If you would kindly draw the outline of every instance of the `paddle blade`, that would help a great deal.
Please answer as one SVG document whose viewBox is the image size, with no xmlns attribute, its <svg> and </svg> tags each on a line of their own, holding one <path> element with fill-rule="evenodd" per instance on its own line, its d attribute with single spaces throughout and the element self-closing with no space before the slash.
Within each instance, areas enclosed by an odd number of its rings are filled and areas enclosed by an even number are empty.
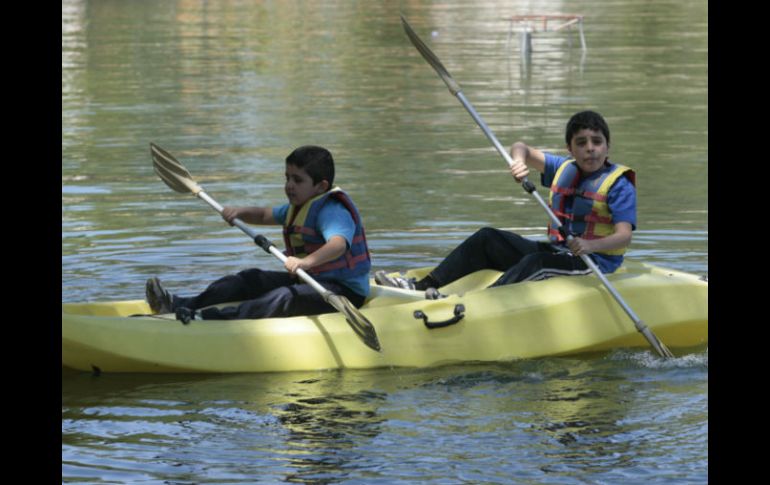
<svg viewBox="0 0 770 485">
<path fill-rule="evenodd" d="M 411 42 L 416 48 L 427 62 L 432 66 L 447 86 L 452 94 L 455 95 L 462 89 L 454 80 L 438 58 L 417 35 L 402 15 L 401 17 L 402 25 Z"/>
<path fill-rule="evenodd" d="M 376 351 L 380 351 L 381 347 L 373 324 L 356 308 L 352 305 L 348 299 L 343 296 L 328 293 L 325 297 L 326 301 L 344 315 L 349 325 L 360 339 L 369 347 Z"/>
<path fill-rule="evenodd" d="M 650 329 L 645 326 L 641 332 L 645 337 L 654 349 L 661 357 L 668 358 L 675 358 L 674 354 L 664 345 Z"/>
<path fill-rule="evenodd" d="M 154 171 L 166 185 L 176 192 L 198 194 L 202 189 L 198 184 L 194 182 L 188 170 L 177 160 L 170 154 L 155 144 L 150 143 L 151 154 L 153 161 Z"/>
</svg>

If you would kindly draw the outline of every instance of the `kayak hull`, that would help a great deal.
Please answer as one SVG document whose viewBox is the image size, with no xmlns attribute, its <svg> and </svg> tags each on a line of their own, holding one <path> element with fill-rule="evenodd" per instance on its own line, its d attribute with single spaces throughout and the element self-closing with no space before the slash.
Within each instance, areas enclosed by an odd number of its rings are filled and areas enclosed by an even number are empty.
<svg viewBox="0 0 770 485">
<path fill-rule="evenodd" d="M 271 372 L 351 368 L 355 369 L 393 366 L 426 367 L 461 362 L 490 362 L 575 354 L 624 348 L 651 348 L 634 324 L 594 275 L 567 277 L 487 288 L 501 273 L 485 269 L 440 289 L 449 297 L 437 300 L 425 300 L 422 292 L 372 286 L 372 298 L 360 310 L 375 326 L 383 350 L 377 353 L 362 343 L 339 313 L 299 317 L 254 320 L 194 321 L 184 326 L 170 315 L 130 316 L 149 313 L 148 305 L 142 300 L 95 303 L 68 303 L 62 305 L 62 366 L 83 371 L 157 373 L 196 373 Z M 695 275 L 639 263 L 629 263 L 608 278 L 633 310 L 673 353 L 708 344 L 708 283 Z M 432 329 L 413 314 L 419 309 L 431 322 L 450 321 L 458 314 L 463 316 L 458 322 Z M 428 268 L 411 272 L 416 275 L 424 274 Z"/>
</svg>

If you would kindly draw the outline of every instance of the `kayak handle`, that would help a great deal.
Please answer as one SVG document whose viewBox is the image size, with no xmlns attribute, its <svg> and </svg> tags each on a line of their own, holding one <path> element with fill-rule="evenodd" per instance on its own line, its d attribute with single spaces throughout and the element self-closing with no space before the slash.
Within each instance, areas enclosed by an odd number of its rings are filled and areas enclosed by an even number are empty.
<svg viewBox="0 0 770 485">
<path fill-rule="evenodd" d="M 464 318 L 464 314 L 465 308 L 463 304 L 456 304 L 454 310 L 454 317 L 444 321 L 438 322 L 429 322 L 429 318 L 423 311 L 419 310 L 414 311 L 413 315 L 415 319 L 422 319 L 427 328 L 432 329 L 444 327 L 455 324 Z"/>
</svg>

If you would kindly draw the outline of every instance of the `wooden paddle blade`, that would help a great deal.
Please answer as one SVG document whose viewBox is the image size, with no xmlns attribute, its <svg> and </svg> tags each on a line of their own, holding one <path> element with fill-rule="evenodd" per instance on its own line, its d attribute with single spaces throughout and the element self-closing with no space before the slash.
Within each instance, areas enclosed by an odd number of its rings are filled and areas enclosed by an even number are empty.
<svg viewBox="0 0 770 485">
<path fill-rule="evenodd" d="M 438 58 L 417 35 L 402 15 L 401 17 L 402 25 L 407 35 L 412 43 L 424 58 L 435 70 L 447 86 L 452 94 L 455 95 L 462 90 L 460 87 L 454 80 Z"/>
<path fill-rule="evenodd" d="M 373 324 L 356 308 L 352 305 L 348 299 L 343 296 L 329 293 L 325 297 L 326 301 L 333 306 L 345 316 L 347 322 L 351 328 L 362 341 L 366 345 L 376 351 L 380 351 L 381 347 Z"/>
<path fill-rule="evenodd" d="M 194 182 L 188 170 L 177 160 L 172 155 L 153 143 L 150 143 L 151 155 L 152 155 L 154 171 L 166 185 L 176 192 L 198 194 L 202 189 L 198 184 Z"/>
</svg>

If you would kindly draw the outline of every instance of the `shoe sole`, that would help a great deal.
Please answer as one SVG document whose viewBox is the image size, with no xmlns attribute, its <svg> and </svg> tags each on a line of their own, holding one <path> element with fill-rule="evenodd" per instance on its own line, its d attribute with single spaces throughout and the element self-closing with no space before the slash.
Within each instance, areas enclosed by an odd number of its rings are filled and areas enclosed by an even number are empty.
<svg viewBox="0 0 770 485">
<path fill-rule="evenodd" d="M 169 304 L 168 306 L 164 300 L 168 297 L 160 296 L 166 294 L 157 278 L 150 278 L 146 284 L 146 298 L 151 310 L 157 314 L 171 313 L 171 309 Z"/>
</svg>

